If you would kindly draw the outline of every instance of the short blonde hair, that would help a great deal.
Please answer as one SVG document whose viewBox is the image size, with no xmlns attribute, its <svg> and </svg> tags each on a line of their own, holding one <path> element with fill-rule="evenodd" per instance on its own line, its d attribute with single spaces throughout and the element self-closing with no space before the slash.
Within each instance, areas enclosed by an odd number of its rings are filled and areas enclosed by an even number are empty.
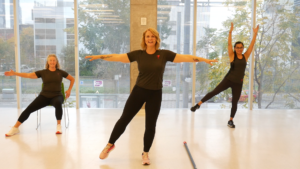
<svg viewBox="0 0 300 169">
<path fill-rule="evenodd" d="M 57 61 L 56 66 L 57 69 L 60 69 L 60 66 L 59 61 L 56 55 L 54 54 L 49 54 L 47 58 L 45 68 L 48 69 L 49 69 L 48 59 L 51 57 L 55 57 L 56 61 Z"/>
<path fill-rule="evenodd" d="M 156 38 L 156 42 L 155 46 L 156 50 L 158 50 L 160 46 L 160 40 L 161 42 L 158 31 L 156 29 L 152 28 L 149 28 L 145 31 L 144 31 L 141 44 L 142 49 L 145 50 L 147 49 L 147 46 L 145 42 L 145 35 L 147 31 L 150 31 Z"/>
</svg>

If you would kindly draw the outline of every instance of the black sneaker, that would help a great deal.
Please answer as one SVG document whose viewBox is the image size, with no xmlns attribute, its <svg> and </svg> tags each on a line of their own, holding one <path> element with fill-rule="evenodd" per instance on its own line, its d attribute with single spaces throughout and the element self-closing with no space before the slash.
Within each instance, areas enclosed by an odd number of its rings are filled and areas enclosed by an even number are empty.
<svg viewBox="0 0 300 169">
<path fill-rule="evenodd" d="M 232 120 L 230 120 L 229 122 L 228 120 L 228 125 L 227 126 L 231 128 L 235 128 L 235 126 Z"/>
<path fill-rule="evenodd" d="M 191 107 L 190 111 L 191 110 L 193 112 L 194 112 L 201 107 L 197 104 L 195 106 Z"/>
</svg>

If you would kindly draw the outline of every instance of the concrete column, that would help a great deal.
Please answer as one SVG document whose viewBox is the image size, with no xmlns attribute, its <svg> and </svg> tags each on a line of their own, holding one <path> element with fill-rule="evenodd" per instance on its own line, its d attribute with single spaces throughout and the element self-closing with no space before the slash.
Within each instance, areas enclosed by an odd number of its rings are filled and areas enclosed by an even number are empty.
<svg viewBox="0 0 300 169">
<path fill-rule="evenodd" d="M 131 0 L 130 11 L 130 51 L 142 49 L 141 48 L 141 41 L 143 32 L 148 28 L 153 28 L 157 29 L 157 0 Z M 130 91 L 131 91 L 136 83 L 137 77 L 139 72 L 138 69 L 137 64 L 138 63 L 134 62 L 130 64 Z M 146 25 L 141 25 L 141 18 L 146 18 Z M 143 106 L 142 110 L 138 113 L 140 114 L 144 114 L 144 110 L 145 106 Z"/>
</svg>

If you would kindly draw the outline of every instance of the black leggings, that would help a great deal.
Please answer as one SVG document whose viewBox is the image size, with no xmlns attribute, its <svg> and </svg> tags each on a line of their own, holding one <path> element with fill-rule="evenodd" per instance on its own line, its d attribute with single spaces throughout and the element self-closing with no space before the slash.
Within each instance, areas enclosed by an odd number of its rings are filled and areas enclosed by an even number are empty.
<svg viewBox="0 0 300 169">
<path fill-rule="evenodd" d="M 203 97 L 201 101 L 204 103 L 205 102 L 214 96 L 227 89 L 230 87 L 231 87 L 232 91 L 232 104 L 231 113 L 230 117 L 234 118 L 235 115 L 237 110 L 237 105 L 239 98 L 240 98 L 243 84 L 235 83 L 225 78 L 224 78 L 220 84 L 212 91 L 208 93 Z"/>
<path fill-rule="evenodd" d="M 19 118 L 18 121 L 22 123 L 27 120 L 31 113 L 32 113 L 44 107 L 51 105 L 55 107 L 55 113 L 57 121 L 62 119 L 62 104 L 64 100 L 63 96 L 57 96 L 52 98 L 48 98 L 44 96 L 40 95 L 22 112 L 22 113 Z"/>
<path fill-rule="evenodd" d="M 146 120 L 144 138 L 144 152 L 149 152 L 149 151 L 154 139 L 156 124 L 158 116 L 160 111 L 162 98 L 162 90 L 150 90 L 135 86 L 132 91 L 126 103 L 122 114 L 120 118 L 115 125 L 108 143 L 114 144 L 118 138 L 122 135 L 125 130 L 127 126 L 133 118 L 136 115 L 146 101 L 145 111 L 146 113 Z"/>
</svg>

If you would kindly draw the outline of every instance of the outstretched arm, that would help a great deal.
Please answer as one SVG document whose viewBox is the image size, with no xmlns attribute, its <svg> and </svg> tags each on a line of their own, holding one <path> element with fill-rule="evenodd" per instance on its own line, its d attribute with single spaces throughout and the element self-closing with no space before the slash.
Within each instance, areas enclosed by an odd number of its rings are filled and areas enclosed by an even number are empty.
<svg viewBox="0 0 300 169">
<path fill-rule="evenodd" d="M 75 80 L 76 79 L 72 78 L 74 77 L 69 74 L 66 78 L 67 79 L 70 81 L 69 89 L 65 92 L 66 96 L 66 98 L 69 98 L 72 88 L 74 84 Z"/>
<path fill-rule="evenodd" d="M 256 28 L 253 28 L 253 37 L 250 45 L 246 52 L 245 51 L 244 55 L 248 61 L 248 59 L 253 49 L 256 39 L 257 34 L 259 29 L 259 25 L 258 24 Z"/>
<path fill-rule="evenodd" d="M 212 65 L 212 62 L 219 62 L 215 59 L 216 60 L 211 60 L 200 57 L 195 56 L 191 55 L 180 54 L 176 54 L 175 58 L 173 62 L 175 63 L 186 62 L 206 62 L 208 64 Z"/>
<path fill-rule="evenodd" d="M 38 78 L 35 73 L 36 72 L 28 73 L 21 73 L 15 72 L 12 70 L 8 71 L 7 70 L 4 74 L 6 75 L 4 76 L 17 76 L 25 78 L 37 79 Z"/>
<path fill-rule="evenodd" d="M 122 53 L 124 54 L 112 54 L 102 55 L 98 55 L 86 56 L 85 59 L 89 59 L 89 61 L 91 61 L 95 60 L 100 59 L 108 61 L 117 62 L 129 63 L 130 62 L 128 57 L 127 53 Z"/>
<path fill-rule="evenodd" d="M 234 53 L 232 43 L 232 33 L 234 26 L 233 28 L 233 24 L 231 21 L 231 26 L 228 37 L 228 53 L 230 60 L 231 63 L 234 59 Z"/>
</svg>

